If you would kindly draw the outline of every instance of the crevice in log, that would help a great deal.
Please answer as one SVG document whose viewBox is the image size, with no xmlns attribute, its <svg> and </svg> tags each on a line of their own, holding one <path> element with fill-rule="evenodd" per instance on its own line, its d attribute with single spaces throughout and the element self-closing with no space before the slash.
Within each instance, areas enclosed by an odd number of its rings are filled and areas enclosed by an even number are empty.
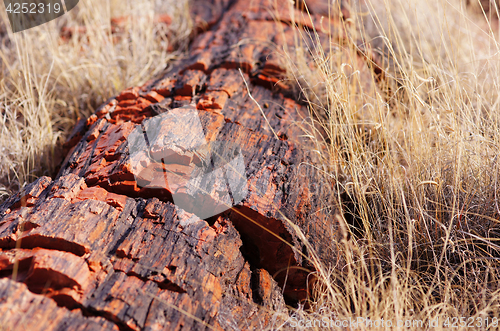
<svg viewBox="0 0 500 331">
<path fill-rule="evenodd" d="M 273 278 L 277 281 L 280 288 L 284 289 L 283 295 L 288 305 L 296 306 L 298 302 L 307 296 L 306 289 L 306 279 L 309 272 L 301 269 L 291 269 L 288 267 L 297 265 L 297 254 L 292 248 L 294 245 L 294 240 L 290 232 L 281 220 L 266 217 L 247 207 L 235 207 L 224 214 L 231 220 L 239 233 L 243 243 L 240 250 L 245 258 L 249 263 L 252 270 L 263 269 L 267 270 Z"/>
<path fill-rule="evenodd" d="M 90 307 L 83 307 L 83 306 L 79 308 L 81 311 L 83 316 L 90 317 L 101 317 L 112 323 L 117 326 L 120 331 L 137 331 L 127 325 L 122 321 L 115 316 L 107 312 L 105 312 L 99 311 Z"/>
<path fill-rule="evenodd" d="M 252 270 L 251 279 L 250 283 L 251 281 L 252 298 L 255 303 L 262 306 L 264 302 L 264 300 L 260 294 L 259 291 L 259 276 L 257 273 L 257 269 L 253 268 Z"/>
<path fill-rule="evenodd" d="M 178 285 L 170 281 L 166 280 L 162 282 L 157 282 L 159 281 L 152 280 L 146 277 L 144 277 L 134 272 L 131 271 L 125 274 L 129 276 L 135 277 L 140 279 L 144 282 L 152 281 L 157 284 L 160 289 L 178 293 L 183 294 L 188 292 L 182 288 Z M 119 270 L 114 270 L 117 271 L 121 271 Z"/>
<path fill-rule="evenodd" d="M 87 248 L 74 242 L 73 242 L 59 238 L 48 237 L 36 234 L 30 235 L 28 234 L 19 239 L 21 243 L 19 247 L 29 249 L 38 248 L 42 248 L 60 251 L 68 252 L 76 255 L 80 257 L 84 256 L 88 252 Z"/>
</svg>

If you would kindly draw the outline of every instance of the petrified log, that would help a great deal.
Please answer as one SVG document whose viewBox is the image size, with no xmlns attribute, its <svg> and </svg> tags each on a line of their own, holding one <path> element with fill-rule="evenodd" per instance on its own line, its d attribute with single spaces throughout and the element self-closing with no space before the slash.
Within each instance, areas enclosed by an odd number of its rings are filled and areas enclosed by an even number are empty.
<svg viewBox="0 0 500 331">
<path fill-rule="evenodd" d="M 311 164 L 314 156 L 300 148 L 299 129 L 294 123 L 307 115 L 306 107 L 293 98 L 293 91 L 280 82 L 286 71 L 268 42 L 293 46 L 291 22 L 295 16 L 303 27 L 311 26 L 325 10 L 318 0 L 310 3 L 311 16 L 304 14 L 305 8 L 272 7 L 273 1 L 214 1 L 209 15 L 204 10 L 198 20 L 205 22 L 205 30 L 194 39 L 189 57 L 145 85 L 128 89 L 106 102 L 89 118 L 78 123 L 66 143 L 69 152 L 56 179 L 42 177 L 0 206 L 0 277 L 0 313 L 0 325 L 13 329 L 27 326 L 31 329 L 93 329 L 148 330 L 254 329 L 279 325 L 286 316 L 285 300 L 292 304 L 307 298 L 308 274 L 314 270 L 309 258 L 314 252 L 326 265 L 338 263 L 335 253 L 325 243 L 338 237 L 332 215 L 336 210 L 333 196 Z M 335 19 L 329 24 L 342 34 Z M 304 239 L 311 243 L 312 251 L 307 248 Z M 268 13 L 276 10 L 278 19 Z"/>
</svg>

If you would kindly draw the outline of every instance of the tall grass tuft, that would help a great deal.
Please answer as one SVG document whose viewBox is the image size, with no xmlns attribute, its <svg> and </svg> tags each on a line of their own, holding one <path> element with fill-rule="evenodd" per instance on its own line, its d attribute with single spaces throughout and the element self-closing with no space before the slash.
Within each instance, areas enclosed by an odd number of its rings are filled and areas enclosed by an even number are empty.
<svg viewBox="0 0 500 331">
<path fill-rule="evenodd" d="M 431 328 L 429 323 L 439 322 L 436 329 L 499 329 L 499 322 L 491 324 L 500 314 L 499 269 L 500 253 L 499 161 L 500 139 L 500 66 L 498 10 L 495 1 L 486 9 L 478 1 L 446 0 L 366 0 L 350 2 L 352 17 L 341 19 L 337 1 L 331 4 L 331 17 L 340 21 L 345 33 L 343 39 L 332 35 L 326 40 L 312 31 L 297 30 L 297 48 L 282 50 L 290 77 L 308 105 L 314 121 L 304 127 L 321 157 L 321 166 L 329 175 L 340 204 L 339 214 L 326 221 L 343 234 L 337 243 L 339 258 L 346 263 L 341 267 L 332 269 L 315 261 L 318 281 L 308 309 L 297 309 L 287 325 L 313 329 L 343 329 L 338 325 L 320 323 L 324 317 L 326 321 L 366 320 L 356 325 L 355 330 L 398 329 L 418 330 Z M 375 59 L 382 70 L 377 70 L 370 59 Z M 370 55 L 360 64 L 359 54 Z M 304 48 L 313 39 L 314 47 Z M 393 325 L 381 324 L 382 319 Z"/>
</svg>

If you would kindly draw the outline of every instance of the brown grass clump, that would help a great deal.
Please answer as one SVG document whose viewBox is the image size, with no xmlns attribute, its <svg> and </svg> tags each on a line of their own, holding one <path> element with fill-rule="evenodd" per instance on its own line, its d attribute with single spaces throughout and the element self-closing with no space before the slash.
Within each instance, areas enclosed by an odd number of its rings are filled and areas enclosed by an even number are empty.
<svg viewBox="0 0 500 331">
<path fill-rule="evenodd" d="M 394 329 L 482 329 L 499 330 L 500 302 L 499 282 L 500 234 L 499 180 L 500 120 L 499 97 L 500 77 L 499 26 L 493 10 L 476 12 L 461 0 L 365 0 L 351 3 L 354 15 L 343 23 L 348 35 L 347 41 L 331 38 L 328 45 L 317 42 L 307 55 L 303 47 L 283 51 L 290 75 L 308 104 L 315 122 L 305 127 L 322 157 L 320 166 L 328 173 L 342 207 L 341 214 L 328 221 L 339 231 L 345 231 L 344 239 L 334 244 L 340 247 L 339 255 L 346 263 L 342 269 L 330 269 L 316 260 L 318 282 L 310 310 L 298 309 L 284 327 L 295 329 L 346 329 L 342 321 L 361 321 L 348 326 L 358 330 Z M 368 77 L 352 59 L 368 49 L 369 44 L 382 60 L 384 74 L 382 80 L 374 70 Z M 319 40 L 312 32 L 306 33 L 296 30 L 299 42 L 310 39 Z M 309 66 L 308 59 L 313 59 L 315 66 Z M 354 40 L 362 38 L 362 46 Z"/>
<path fill-rule="evenodd" d="M 180 55 L 186 44 L 193 25 L 188 14 L 187 1 L 166 1 L 144 0 L 137 1 L 99 0 L 82 0 L 75 9 L 55 21 L 15 34 L 11 33 L 5 10 L 1 9 L 0 78 L 0 163 L 0 195 L 8 195 L 41 175 L 52 175 L 62 156 L 58 152 L 60 144 L 78 117 L 86 117 L 107 99 L 125 88 L 143 83 L 153 75 L 163 70 L 172 59 Z M 154 17 L 161 12 L 174 18 L 170 25 L 156 23 Z M 111 18 L 121 18 L 120 29 L 114 29 Z M 73 31 L 71 38 L 61 39 L 61 31 Z"/>
</svg>

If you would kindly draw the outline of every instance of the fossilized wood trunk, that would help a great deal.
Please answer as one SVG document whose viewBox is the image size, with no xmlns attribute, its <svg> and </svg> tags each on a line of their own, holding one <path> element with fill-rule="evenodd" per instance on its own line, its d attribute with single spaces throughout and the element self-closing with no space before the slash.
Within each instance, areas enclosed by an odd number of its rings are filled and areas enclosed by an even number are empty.
<svg viewBox="0 0 500 331">
<path fill-rule="evenodd" d="M 280 81 L 286 71 L 270 42 L 295 48 L 291 22 L 294 16 L 305 27 L 312 27 L 311 19 L 318 23 L 328 10 L 327 1 L 310 1 L 311 20 L 300 7 L 290 11 L 287 1 L 279 1 L 279 8 L 273 8 L 274 1 L 213 1 L 197 1 L 197 20 L 206 22 L 205 29 L 194 38 L 188 58 L 177 63 L 165 73 L 142 86 L 128 89 L 102 106 L 89 118 L 78 123 L 66 144 L 69 152 L 56 179 L 40 178 L 0 206 L 0 325 L 7 329 L 52 330 L 93 329 L 145 330 L 258 329 L 280 325 L 286 315 L 285 299 L 291 304 L 306 298 L 308 275 L 314 269 L 308 258 L 312 255 L 295 229 L 299 228 L 323 263 L 333 265 L 338 262 L 329 242 L 339 237 L 334 219 L 335 199 L 310 164 L 314 156 L 301 148 L 300 129 L 294 124 L 308 115 L 305 106 L 295 99 L 293 91 Z M 342 32 L 337 21 L 325 19 L 321 26 L 331 25 L 341 39 Z M 249 96 L 244 79 L 261 109 Z"/>
</svg>

